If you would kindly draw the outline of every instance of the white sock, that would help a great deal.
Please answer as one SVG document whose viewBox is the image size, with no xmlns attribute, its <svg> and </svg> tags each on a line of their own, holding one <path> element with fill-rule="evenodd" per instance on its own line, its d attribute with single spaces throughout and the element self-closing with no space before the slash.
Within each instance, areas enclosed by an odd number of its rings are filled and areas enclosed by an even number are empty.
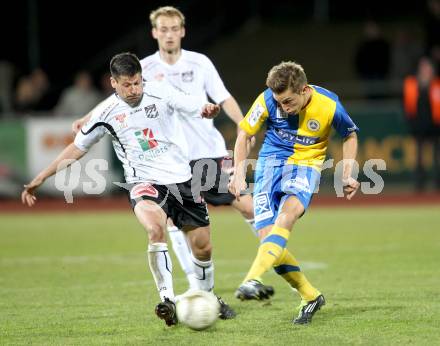
<svg viewBox="0 0 440 346">
<path fill-rule="evenodd" d="M 168 226 L 168 232 L 173 248 L 175 254 L 178 260 L 180 265 L 186 276 L 188 281 L 189 281 L 190 289 L 195 289 L 198 287 L 198 283 L 195 277 L 194 272 L 193 264 L 191 258 L 191 251 L 188 245 L 185 234 L 175 226 Z"/>
<path fill-rule="evenodd" d="M 246 223 L 248 223 L 249 226 L 254 234 L 254 235 L 258 237 L 258 232 L 255 227 L 255 220 L 253 219 L 245 219 Z"/>
<path fill-rule="evenodd" d="M 164 301 L 166 297 L 173 301 L 175 297 L 174 296 L 172 274 L 172 264 L 171 259 L 168 252 L 168 247 L 166 243 L 154 243 L 148 245 L 148 258 L 149 266 L 156 284 L 161 300 Z"/>
<path fill-rule="evenodd" d="M 214 287 L 214 265 L 212 260 L 206 261 L 202 261 L 197 259 L 191 255 L 194 268 L 194 273 L 198 283 L 198 289 L 206 291 L 212 291 Z"/>
</svg>

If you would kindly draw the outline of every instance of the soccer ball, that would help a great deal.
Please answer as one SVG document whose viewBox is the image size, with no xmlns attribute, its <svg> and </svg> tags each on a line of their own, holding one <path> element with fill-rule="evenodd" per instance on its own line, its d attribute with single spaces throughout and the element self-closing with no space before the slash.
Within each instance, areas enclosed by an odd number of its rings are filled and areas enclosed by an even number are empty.
<svg viewBox="0 0 440 346">
<path fill-rule="evenodd" d="M 178 298 L 176 304 L 176 310 L 178 321 L 194 330 L 203 330 L 213 325 L 217 320 L 219 315 L 220 305 L 216 296 L 212 293 L 200 290 L 189 290 Z"/>
</svg>

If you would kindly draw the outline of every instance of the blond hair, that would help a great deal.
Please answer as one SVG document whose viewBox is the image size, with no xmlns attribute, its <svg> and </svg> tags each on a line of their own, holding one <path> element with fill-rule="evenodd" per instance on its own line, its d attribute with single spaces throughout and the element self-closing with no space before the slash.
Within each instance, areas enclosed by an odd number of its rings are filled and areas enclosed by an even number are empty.
<svg viewBox="0 0 440 346">
<path fill-rule="evenodd" d="M 179 18 L 181 22 L 181 24 L 182 28 L 185 24 L 185 17 L 181 11 L 174 7 L 170 6 L 164 6 L 156 9 L 151 12 L 149 17 L 150 19 L 151 24 L 153 28 L 156 28 L 157 24 L 157 18 L 160 16 L 174 17 L 175 16 Z"/>
<path fill-rule="evenodd" d="M 295 93 L 299 93 L 307 83 L 307 79 L 306 75 L 302 66 L 292 61 L 283 62 L 271 68 L 269 72 L 267 77 L 266 84 L 274 93 L 279 94 L 289 89 Z"/>
</svg>

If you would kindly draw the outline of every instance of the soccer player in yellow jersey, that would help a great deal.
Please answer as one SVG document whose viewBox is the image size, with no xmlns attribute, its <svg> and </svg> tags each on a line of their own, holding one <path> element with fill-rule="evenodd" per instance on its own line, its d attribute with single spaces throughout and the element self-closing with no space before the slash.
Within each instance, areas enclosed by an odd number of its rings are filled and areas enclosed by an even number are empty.
<svg viewBox="0 0 440 346">
<path fill-rule="evenodd" d="M 259 95 L 245 117 L 240 123 L 241 130 L 235 143 L 235 173 L 230 182 L 230 191 L 239 199 L 241 192 L 246 189 L 245 172 L 245 162 L 247 158 L 246 144 L 249 137 L 255 135 L 266 122 L 267 127 L 264 142 L 260 151 L 256 168 L 253 200 L 256 226 L 261 241 L 256 258 L 242 284 L 235 293 L 238 299 L 267 299 L 275 293 L 272 287 L 264 285 L 261 281 L 262 275 L 272 267 L 301 295 L 302 303 L 299 315 L 293 322 L 297 324 L 306 324 L 311 322 L 313 316 L 325 303 L 324 296 L 310 283 L 302 272 L 296 259 L 288 250 L 286 245 L 293 226 L 308 207 L 315 189 L 319 186 L 321 168 L 324 160 L 331 128 L 336 129 L 343 139 L 343 184 L 346 198 L 350 200 L 361 185 L 352 176 L 352 170 L 357 151 L 357 128 L 335 94 L 323 88 L 308 84 L 305 72 L 299 64 L 290 61 L 281 63 L 271 68 L 266 81 L 267 89 Z"/>
</svg>

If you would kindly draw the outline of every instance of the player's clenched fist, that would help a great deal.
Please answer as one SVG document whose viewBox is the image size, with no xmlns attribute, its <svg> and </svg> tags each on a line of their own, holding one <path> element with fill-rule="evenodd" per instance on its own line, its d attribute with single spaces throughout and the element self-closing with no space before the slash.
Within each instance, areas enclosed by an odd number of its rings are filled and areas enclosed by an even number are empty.
<svg viewBox="0 0 440 346">
<path fill-rule="evenodd" d="M 356 193 L 360 185 L 360 184 L 358 181 L 351 177 L 344 179 L 343 180 L 343 189 L 347 199 L 350 200 Z"/>
<path fill-rule="evenodd" d="M 229 185 L 228 185 L 230 193 L 234 195 L 237 199 L 239 202 L 241 192 L 247 189 L 247 185 L 244 177 L 240 177 L 239 174 L 234 174 L 237 172 L 234 172 L 234 173 L 231 177 Z"/>
<path fill-rule="evenodd" d="M 205 104 L 202 109 L 201 115 L 203 118 L 212 119 L 216 117 L 220 111 L 220 106 L 215 104 L 207 103 L 209 104 Z"/>
</svg>

